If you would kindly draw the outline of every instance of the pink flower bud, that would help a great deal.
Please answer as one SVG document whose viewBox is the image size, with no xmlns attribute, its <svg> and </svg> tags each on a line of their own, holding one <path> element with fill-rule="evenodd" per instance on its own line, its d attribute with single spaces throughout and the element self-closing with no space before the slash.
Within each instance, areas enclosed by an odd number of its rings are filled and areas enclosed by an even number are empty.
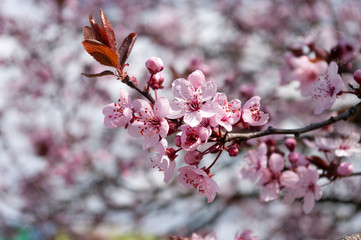
<svg viewBox="0 0 361 240">
<path fill-rule="evenodd" d="M 347 176 L 351 175 L 354 171 L 353 165 L 349 162 L 341 162 L 338 167 L 337 169 L 337 173 L 341 176 Z"/>
<path fill-rule="evenodd" d="M 358 69 L 358 70 L 354 72 L 353 77 L 356 82 L 361 85 L 361 69 Z"/>
<path fill-rule="evenodd" d="M 203 156 L 203 153 L 202 153 L 197 150 L 193 151 L 187 151 L 187 152 L 184 159 L 185 159 L 185 162 L 190 165 L 198 165 L 201 160 Z"/>
<path fill-rule="evenodd" d="M 295 163 L 297 162 L 299 158 L 299 154 L 295 152 L 291 152 L 288 156 L 289 161 L 294 164 Z"/>
<path fill-rule="evenodd" d="M 285 140 L 285 144 L 288 149 L 292 152 L 294 151 L 296 146 L 297 142 L 294 138 L 288 138 Z"/>
<path fill-rule="evenodd" d="M 239 149 L 235 143 L 234 145 L 233 145 L 229 147 L 228 146 L 228 150 L 229 156 L 234 157 L 238 155 L 239 153 Z"/>
<path fill-rule="evenodd" d="M 181 147 L 181 136 L 179 135 L 177 135 L 174 140 L 174 144 L 178 147 Z"/>
<path fill-rule="evenodd" d="M 164 81 L 164 77 L 162 73 L 160 72 L 156 73 L 158 74 L 152 74 L 149 80 L 149 85 L 153 90 L 162 89 L 163 89 L 163 85 L 162 85 Z"/>
<path fill-rule="evenodd" d="M 163 70 L 164 67 L 163 62 L 160 58 L 154 57 L 152 57 L 148 59 L 145 64 L 148 70 L 151 74 L 155 74 Z"/>
</svg>

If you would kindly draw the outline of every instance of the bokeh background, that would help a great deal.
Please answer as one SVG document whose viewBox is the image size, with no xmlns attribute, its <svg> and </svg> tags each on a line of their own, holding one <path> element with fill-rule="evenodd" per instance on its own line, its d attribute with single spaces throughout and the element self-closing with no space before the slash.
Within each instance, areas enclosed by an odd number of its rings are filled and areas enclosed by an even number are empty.
<svg viewBox="0 0 361 240">
<path fill-rule="evenodd" d="M 144 84 L 148 74 L 144 64 L 149 57 L 156 56 L 162 58 L 165 64 L 165 87 L 158 95 L 170 96 L 169 86 L 176 77 L 186 76 L 195 69 L 201 69 L 208 79 L 216 82 L 221 92 L 227 93 L 229 99 L 238 98 L 244 102 L 255 94 L 262 96 L 262 104 L 271 115 L 271 124 L 280 127 L 299 127 L 317 119 L 309 117 L 309 99 L 302 99 L 294 82 L 281 88 L 279 70 L 284 64 L 283 56 L 289 46 L 313 38 L 326 49 L 330 50 L 344 33 L 358 39 L 361 28 L 361 4 L 359 0 L 340 1 L 322 0 L 318 1 L 288 0 L 226 0 L 214 1 L 198 0 L 0 0 L 0 240 L 151 239 L 166 239 L 168 234 L 190 236 L 194 232 L 205 234 L 214 230 L 220 240 L 233 239 L 235 232 L 250 229 L 261 239 L 308 239 L 333 238 L 361 230 L 361 186 L 359 178 L 344 179 L 324 188 L 324 196 L 310 215 L 303 215 L 300 202 L 287 207 L 280 201 L 265 203 L 259 201 L 259 188 L 248 181 L 237 178 L 245 152 L 234 158 L 224 155 L 215 168 L 215 178 L 222 191 L 211 205 L 195 192 L 187 190 L 174 180 L 164 185 L 161 173 L 150 167 L 149 152 L 143 152 L 138 139 L 130 138 L 125 129 L 106 129 L 103 125 L 102 107 L 118 99 L 119 88 L 128 89 L 135 99 L 138 94 L 112 77 L 86 78 L 80 73 L 95 73 L 107 70 L 85 52 L 81 43 L 83 26 L 88 25 L 89 12 L 99 21 L 99 9 L 103 9 L 113 26 L 119 44 L 132 31 L 139 35 L 129 59 L 127 71 L 138 79 L 140 85 Z M 346 98 L 338 107 L 347 107 L 351 104 Z"/>
</svg>

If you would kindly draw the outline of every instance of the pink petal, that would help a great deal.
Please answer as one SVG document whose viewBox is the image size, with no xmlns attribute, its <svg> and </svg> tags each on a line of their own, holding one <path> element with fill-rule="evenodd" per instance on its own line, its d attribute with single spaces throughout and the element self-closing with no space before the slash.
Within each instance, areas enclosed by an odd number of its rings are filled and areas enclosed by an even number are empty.
<svg viewBox="0 0 361 240">
<path fill-rule="evenodd" d="M 309 192 L 308 192 L 304 198 L 303 211 L 307 214 L 311 212 L 315 205 L 315 199 L 313 194 Z"/>
<path fill-rule="evenodd" d="M 160 122 L 160 126 L 159 131 L 160 129 L 159 135 L 163 138 L 165 138 L 167 136 L 169 129 L 169 125 L 167 120 L 163 119 Z"/>
<path fill-rule="evenodd" d="M 169 161 L 168 159 L 164 159 L 162 163 L 163 163 L 162 165 L 164 172 L 164 177 L 163 181 L 166 183 L 170 183 L 169 182 L 172 178 L 173 177 L 176 164 L 176 162 L 174 161 Z M 164 166 L 163 164 L 165 163 L 169 165 L 168 166 Z"/>
<path fill-rule="evenodd" d="M 266 201 L 271 201 L 276 199 L 278 198 L 279 190 L 279 184 L 276 182 L 272 182 L 266 185 L 262 188 L 261 199 L 262 200 L 268 202 Z"/>
<path fill-rule="evenodd" d="M 274 153 L 270 156 L 269 161 L 269 165 L 272 171 L 275 173 L 281 172 L 282 169 L 283 171 L 284 165 L 284 159 L 280 154 Z"/>
<path fill-rule="evenodd" d="M 108 128 L 115 128 L 116 126 L 112 124 L 113 119 L 108 117 L 109 116 L 105 116 L 104 119 L 104 126 Z"/>
<path fill-rule="evenodd" d="M 187 80 L 190 81 L 193 86 L 195 90 L 205 82 L 205 77 L 203 73 L 199 70 L 197 70 L 193 72 L 188 76 Z"/>
<path fill-rule="evenodd" d="M 170 110 L 170 105 L 168 99 L 164 97 L 161 97 L 156 101 L 154 105 L 154 109 L 155 115 L 159 118 L 165 118 L 169 112 Z"/>
<path fill-rule="evenodd" d="M 214 116 L 221 108 L 216 102 L 210 101 L 208 101 L 204 103 L 199 111 L 202 116 L 202 117 L 207 118 Z"/>
<path fill-rule="evenodd" d="M 182 78 L 180 78 L 173 81 L 172 86 L 172 92 L 174 97 L 179 100 L 185 100 L 185 101 L 192 98 L 193 96 L 194 91 L 195 91 L 191 83 L 188 81 Z"/>
<path fill-rule="evenodd" d="M 131 103 L 131 99 L 129 93 L 123 89 L 120 89 L 120 102 L 122 105 L 130 107 Z"/>
<path fill-rule="evenodd" d="M 202 120 L 202 116 L 201 116 L 200 112 L 196 111 L 194 112 L 189 112 L 184 115 L 184 117 L 183 121 L 187 124 L 188 124 L 192 127 L 194 127 L 198 125 L 201 121 Z"/>
<path fill-rule="evenodd" d="M 256 107 L 258 111 L 260 106 L 260 102 L 261 98 L 258 96 L 255 96 L 250 99 L 244 104 L 243 109 L 248 109 L 253 112 Z"/>
<path fill-rule="evenodd" d="M 293 188 L 296 187 L 299 180 L 299 176 L 294 172 L 289 170 L 285 171 L 284 171 L 281 176 L 280 179 L 281 184 L 287 187 Z"/>
<path fill-rule="evenodd" d="M 215 95 L 217 91 L 217 85 L 215 83 L 211 82 L 206 82 L 197 90 L 200 90 L 201 96 L 202 94 L 203 101 L 207 101 L 212 99 Z"/>
<path fill-rule="evenodd" d="M 150 148 L 156 145 L 159 141 L 159 135 L 153 134 L 155 135 L 148 136 L 150 135 L 145 135 L 143 140 L 142 142 L 142 146 L 143 150 L 149 149 Z"/>
</svg>

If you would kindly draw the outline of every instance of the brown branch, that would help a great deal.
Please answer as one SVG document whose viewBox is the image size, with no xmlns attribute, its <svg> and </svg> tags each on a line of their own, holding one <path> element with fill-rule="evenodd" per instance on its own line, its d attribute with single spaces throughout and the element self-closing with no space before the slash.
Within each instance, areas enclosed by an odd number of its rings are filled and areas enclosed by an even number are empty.
<svg viewBox="0 0 361 240">
<path fill-rule="evenodd" d="M 291 134 L 295 136 L 295 137 L 299 137 L 301 134 L 315 130 L 329 125 L 339 121 L 341 120 L 345 120 L 345 121 L 350 117 L 354 115 L 360 108 L 361 110 L 361 102 L 359 102 L 359 103 L 351 107 L 347 110 L 341 114 L 336 116 L 337 117 L 331 117 L 328 119 L 324 121 L 316 123 L 312 123 L 308 125 L 305 127 L 293 129 L 283 129 L 270 127 L 263 131 L 246 133 L 228 133 L 226 139 L 226 141 L 230 141 L 235 139 L 240 140 L 248 140 L 253 138 L 257 138 L 269 135 L 278 134 Z"/>
<path fill-rule="evenodd" d="M 146 98 L 153 104 L 155 103 L 155 102 L 154 98 L 150 95 L 149 91 L 143 91 L 130 79 L 128 75 L 126 75 L 125 78 L 120 78 L 122 82 L 129 86 L 131 88 L 135 89 L 137 91 Z"/>
<path fill-rule="evenodd" d="M 240 140 L 248 140 L 274 134 L 291 134 L 297 137 L 304 133 L 319 129 L 342 120 L 346 120 L 350 117 L 354 115 L 357 111 L 361 109 L 361 101 L 359 103 L 351 107 L 343 113 L 338 115 L 334 117 L 330 117 L 329 119 L 317 123 L 313 123 L 301 128 L 291 129 L 279 129 L 271 127 L 263 131 L 244 133 L 228 133 L 225 141 L 230 141 L 235 139 Z"/>
</svg>

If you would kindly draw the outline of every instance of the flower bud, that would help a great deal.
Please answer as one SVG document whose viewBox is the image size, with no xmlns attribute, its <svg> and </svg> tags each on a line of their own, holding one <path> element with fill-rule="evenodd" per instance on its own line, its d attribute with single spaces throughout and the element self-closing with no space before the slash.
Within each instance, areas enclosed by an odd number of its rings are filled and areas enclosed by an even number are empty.
<svg viewBox="0 0 361 240">
<path fill-rule="evenodd" d="M 288 149 L 292 152 L 294 151 L 296 146 L 297 142 L 294 138 L 288 138 L 285 140 L 285 144 Z"/>
<path fill-rule="evenodd" d="M 184 158 L 185 162 L 190 165 L 198 165 L 202 158 L 203 157 L 203 153 L 199 152 L 201 151 L 196 150 L 194 151 L 187 151 L 187 152 Z"/>
<path fill-rule="evenodd" d="M 361 85 L 361 69 L 358 69 L 358 70 L 354 72 L 353 77 L 356 82 Z"/>
<path fill-rule="evenodd" d="M 177 147 L 181 147 L 181 137 L 182 136 L 178 135 L 176 137 L 175 135 L 174 143 Z"/>
<path fill-rule="evenodd" d="M 337 173 L 342 176 L 347 176 L 351 175 L 354 171 L 354 169 L 353 165 L 349 162 L 341 162 L 338 167 L 337 169 Z"/>
<path fill-rule="evenodd" d="M 148 70 L 151 74 L 155 74 L 163 70 L 164 67 L 163 62 L 160 58 L 154 57 L 152 57 L 148 59 L 145 64 Z"/>
<path fill-rule="evenodd" d="M 288 156 L 288 160 L 292 163 L 294 164 L 298 161 L 299 157 L 299 154 L 295 152 L 291 152 Z"/>
<path fill-rule="evenodd" d="M 162 85 L 164 81 L 164 77 L 162 73 L 160 72 L 156 74 L 152 74 L 149 80 L 149 85 L 153 90 L 162 89 L 163 89 L 163 85 Z"/>
<path fill-rule="evenodd" d="M 239 149 L 235 143 L 234 145 L 233 145 L 229 147 L 228 146 L 228 150 L 229 156 L 234 157 L 238 155 L 239 153 Z"/>
</svg>

